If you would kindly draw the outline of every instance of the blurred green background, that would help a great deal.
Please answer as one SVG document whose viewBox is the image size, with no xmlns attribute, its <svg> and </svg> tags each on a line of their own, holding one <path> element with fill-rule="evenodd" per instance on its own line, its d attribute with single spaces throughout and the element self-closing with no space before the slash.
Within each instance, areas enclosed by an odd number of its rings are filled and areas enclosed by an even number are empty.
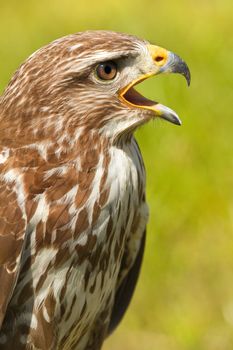
<svg viewBox="0 0 233 350">
<path fill-rule="evenodd" d="M 36 49 L 56 38 L 74 32 L 90 29 L 108 29 L 131 33 L 176 52 L 188 63 L 192 74 L 192 82 L 189 90 L 181 76 L 158 76 L 140 85 L 139 89 L 148 97 L 156 99 L 177 111 L 183 122 L 182 128 L 158 121 L 146 125 L 136 133 L 144 157 L 147 173 L 147 196 L 151 212 L 144 264 L 136 293 L 127 315 L 116 332 L 105 344 L 104 350 L 113 350 L 121 348 L 125 350 L 233 350 L 233 139 L 232 105 L 233 95 L 233 35 L 232 31 L 233 9 L 233 0 L 179 0 L 175 1 L 129 0 L 107 1 L 39 0 L 0 0 L 0 86 L 1 92 L 12 74 L 21 62 Z"/>
</svg>

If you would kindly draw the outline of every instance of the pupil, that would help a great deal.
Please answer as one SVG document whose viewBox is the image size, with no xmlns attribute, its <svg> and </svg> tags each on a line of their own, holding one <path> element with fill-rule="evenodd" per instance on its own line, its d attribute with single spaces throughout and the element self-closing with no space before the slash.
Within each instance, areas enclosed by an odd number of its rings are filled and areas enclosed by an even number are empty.
<svg viewBox="0 0 233 350">
<path fill-rule="evenodd" d="M 105 66 L 104 70 L 106 74 L 110 74 L 112 70 L 112 69 L 110 65 L 106 65 L 108 66 Z"/>
</svg>

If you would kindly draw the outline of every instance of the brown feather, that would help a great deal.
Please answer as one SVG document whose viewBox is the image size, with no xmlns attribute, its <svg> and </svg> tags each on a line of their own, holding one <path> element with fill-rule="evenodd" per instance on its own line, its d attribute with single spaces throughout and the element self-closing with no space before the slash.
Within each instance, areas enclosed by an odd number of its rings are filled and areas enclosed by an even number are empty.
<svg viewBox="0 0 233 350">
<path fill-rule="evenodd" d="M 115 297 L 132 269 L 139 253 L 148 216 L 145 201 L 145 172 L 140 152 L 132 134 L 136 124 L 147 121 L 138 112 L 125 106 L 118 97 L 118 91 L 131 79 L 127 74 L 110 86 L 96 80 L 95 65 L 104 60 L 117 59 L 124 67 L 132 69 L 132 60 L 144 54 L 146 42 L 125 34 L 102 31 L 73 34 L 59 39 L 39 50 L 21 65 L 11 80 L 0 100 L 0 326 L 0 346 L 3 350 L 38 348 L 44 350 L 64 349 L 99 350 L 108 332 L 110 320 L 114 316 L 113 309 Z M 132 292 L 123 309 L 128 305 Z"/>
</svg>

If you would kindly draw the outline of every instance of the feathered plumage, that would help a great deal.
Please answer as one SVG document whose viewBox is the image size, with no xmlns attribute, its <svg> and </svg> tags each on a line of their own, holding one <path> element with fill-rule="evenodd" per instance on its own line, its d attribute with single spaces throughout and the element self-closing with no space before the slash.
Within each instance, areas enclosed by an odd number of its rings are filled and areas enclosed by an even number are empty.
<svg viewBox="0 0 233 350">
<path fill-rule="evenodd" d="M 151 75 L 166 71 L 178 72 L 190 79 L 188 68 L 179 57 L 133 36 L 105 31 L 91 31 L 68 36 L 57 40 L 34 53 L 17 71 L 0 99 L 0 328 L 0 349 L 59 349 L 98 350 L 109 332 L 115 328 L 121 319 L 132 296 L 139 272 L 143 254 L 148 211 L 145 199 L 145 173 L 141 153 L 132 134 L 136 128 L 153 118 L 161 117 L 179 124 L 178 116 L 169 109 L 138 94 L 132 86 Z"/>
</svg>

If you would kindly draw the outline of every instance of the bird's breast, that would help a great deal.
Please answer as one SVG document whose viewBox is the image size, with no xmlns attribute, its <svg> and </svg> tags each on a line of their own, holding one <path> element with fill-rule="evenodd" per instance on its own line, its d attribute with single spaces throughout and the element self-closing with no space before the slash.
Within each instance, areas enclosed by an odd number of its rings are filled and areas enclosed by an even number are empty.
<svg viewBox="0 0 233 350">
<path fill-rule="evenodd" d="M 21 305 L 24 311 L 31 307 L 31 301 L 30 294 L 32 290 L 36 291 L 34 301 L 34 314 L 31 326 L 35 331 L 39 319 L 48 328 L 47 324 L 51 324 L 51 331 L 55 323 L 59 329 L 57 342 L 62 349 L 66 349 L 74 341 L 79 342 L 78 338 L 88 324 L 93 322 L 102 311 L 111 306 L 114 295 L 122 259 L 127 244 L 133 247 L 132 257 L 129 257 L 129 266 L 138 247 L 134 242 L 139 240 L 144 230 L 147 219 L 147 209 L 144 202 L 144 193 L 145 179 L 143 163 L 136 143 L 135 140 L 121 148 L 111 146 L 107 151 L 99 155 L 93 171 L 78 170 L 78 165 L 70 167 L 63 165 L 61 169 L 50 170 L 47 176 L 40 176 L 40 181 L 31 174 L 27 179 L 27 191 L 35 191 L 31 206 L 27 203 L 29 218 L 28 228 L 29 232 L 22 260 L 22 268 L 12 300 L 11 306 Z M 36 193 L 36 188 L 43 188 L 40 194 Z M 30 266 L 27 262 L 30 256 Z M 53 304 L 53 310 L 49 309 Z"/>
</svg>

